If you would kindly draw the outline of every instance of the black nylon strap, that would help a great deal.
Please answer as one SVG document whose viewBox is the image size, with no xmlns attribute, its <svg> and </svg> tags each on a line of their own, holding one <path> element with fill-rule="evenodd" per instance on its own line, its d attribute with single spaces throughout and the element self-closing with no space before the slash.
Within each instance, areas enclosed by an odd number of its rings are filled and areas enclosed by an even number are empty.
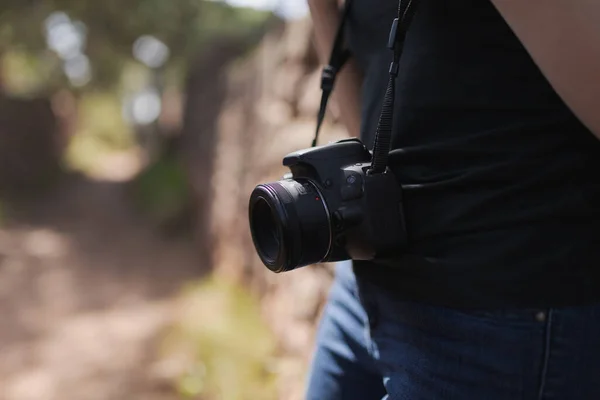
<svg viewBox="0 0 600 400">
<path fill-rule="evenodd" d="M 395 84 L 399 69 L 399 62 L 403 49 L 404 41 L 409 27 L 416 11 L 416 4 L 419 0 L 399 0 L 398 15 L 393 22 L 388 42 L 388 46 L 393 52 L 393 59 L 390 65 L 389 74 L 390 75 L 381 113 L 376 132 L 372 163 L 369 172 L 371 174 L 384 173 L 387 169 L 392 136 L 394 104 L 395 98 Z"/>
<path fill-rule="evenodd" d="M 312 147 L 316 147 L 321 126 L 323 122 L 326 113 L 328 100 L 333 90 L 338 72 L 339 72 L 351 56 L 351 52 L 344 47 L 344 32 L 346 23 L 352 0 L 346 0 L 342 12 L 340 23 L 336 35 L 333 46 L 328 65 L 323 69 L 321 79 L 321 87 L 322 93 L 320 105 L 317 117 L 317 123 L 315 135 L 312 143 Z"/>
<path fill-rule="evenodd" d="M 373 153 L 373 159 L 369 173 L 381 173 L 386 171 L 388 162 L 392 136 L 394 103 L 395 99 L 395 82 L 399 69 L 399 63 L 406 34 L 416 11 L 417 0 L 399 0 L 398 15 L 393 22 L 388 41 L 388 46 L 393 52 L 393 59 L 389 71 L 390 76 L 377 128 Z M 321 81 L 322 95 L 317 120 L 317 125 L 312 147 L 316 146 L 321 126 L 325 117 L 328 101 L 334 87 L 336 76 L 351 55 L 350 51 L 344 48 L 344 35 L 345 25 L 351 5 L 352 0 L 346 0 L 342 13 L 342 17 L 339 25 L 328 65 L 323 69 Z"/>
</svg>

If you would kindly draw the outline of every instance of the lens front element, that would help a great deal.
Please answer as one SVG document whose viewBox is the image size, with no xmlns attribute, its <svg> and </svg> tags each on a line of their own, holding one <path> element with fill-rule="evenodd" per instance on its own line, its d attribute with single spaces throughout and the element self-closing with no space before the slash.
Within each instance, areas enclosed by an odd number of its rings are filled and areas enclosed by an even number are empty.
<svg viewBox="0 0 600 400">
<path fill-rule="evenodd" d="M 288 179 L 281 181 L 260 185 L 255 188 L 250 198 L 249 211 L 250 227 L 254 244 L 258 254 L 264 264 L 271 270 L 275 272 L 283 272 L 322 261 L 327 255 L 331 246 L 331 231 L 329 213 L 324 200 L 315 184 L 308 180 L 298 180 Z"/>
</svg>

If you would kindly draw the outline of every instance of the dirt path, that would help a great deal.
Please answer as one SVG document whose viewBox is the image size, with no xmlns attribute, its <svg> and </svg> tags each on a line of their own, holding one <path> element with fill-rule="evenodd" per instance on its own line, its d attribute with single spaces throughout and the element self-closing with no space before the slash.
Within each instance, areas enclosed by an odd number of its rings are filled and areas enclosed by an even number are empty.
<svg viewBox="0 0 600 400">
<path fill-rule="evenodd" d="M 173 397 L 153 376 L 154 342 L 169 320 L 173 299 L 184 282 L 200 277 L 203 267 L 198 262 L 191 242 L 181 239 L 168 239 L 153 232 L 130 211 L 124 198 L 123 185 L 119 183 L 89 181 L 71 178 L 56 194 L 34 206 L 19 222 L 0 229 L 0 400 L 165 400 Z"/>
</svg>

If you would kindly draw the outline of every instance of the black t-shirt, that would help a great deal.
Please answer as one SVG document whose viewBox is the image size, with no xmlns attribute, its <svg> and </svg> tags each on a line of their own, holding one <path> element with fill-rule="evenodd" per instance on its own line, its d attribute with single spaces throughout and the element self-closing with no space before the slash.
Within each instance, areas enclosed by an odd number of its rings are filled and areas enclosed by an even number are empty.
<svg viewBox="0 0 600 400">
<path fill-rule="evenodd" d="M 513 306 L 552 306 L 578 304 L 600 300 L 600 142 L 577 119 L 557 95 L 503 19 L 488 0 L 421 0 L 407 37 L 398 77 L 392 162 L 393 169 L 404 189 L 410 253 L 394 262 L 357 262 L 354 269 L 359 277 L 376 283 L 405 299 L 450 306 L 506 307 Z M 348 26 L 350 46 L 364 74 L 362 139 L 371 147 L 388 78 L 387 72 L 391 56 L 386 46 L 388 32 L 397 8 L 397 0 L 354 0 Z"/>
</svg>

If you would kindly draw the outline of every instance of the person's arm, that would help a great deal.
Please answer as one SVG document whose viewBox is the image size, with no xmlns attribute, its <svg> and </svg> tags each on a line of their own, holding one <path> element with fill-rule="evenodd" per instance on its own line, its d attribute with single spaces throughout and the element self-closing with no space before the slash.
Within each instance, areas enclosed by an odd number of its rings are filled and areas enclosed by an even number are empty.
<svg viewBox="0 0 600 400">
<path fill-rule="evenodd" d="M 360 133 L 361 116 L 360 98 L 361 76 L 353 60 L 351 58 L 337 76 L 334 90 L 332 94 L 332 100 L 335 102 L 339 109 L 341 120 L 351 136 L 358 137 Z M 314 27 L 317 52 L 322 65 L 328 62 L 337 29 L 340 22 L 339 6 L 337 0 L 308 0 Z"/>
<path fill-rule="evenodd" d="M 600 0 L 491 0 L 522 43 L 555 90 L 578 118 L 600 139 Z"/>
</svg>

